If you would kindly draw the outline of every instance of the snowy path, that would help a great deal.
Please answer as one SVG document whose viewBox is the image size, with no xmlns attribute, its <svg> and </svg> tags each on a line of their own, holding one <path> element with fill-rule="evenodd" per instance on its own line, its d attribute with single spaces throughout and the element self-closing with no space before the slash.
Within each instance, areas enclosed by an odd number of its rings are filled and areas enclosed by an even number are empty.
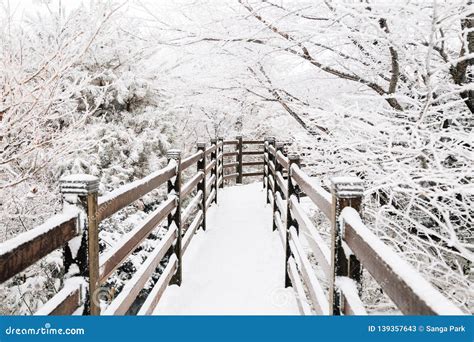
<svg viewBox="0 0 474 342">
<path fill-rule="evenodd" d="M 293 290 L 284 288 L 284 252 L 277 232 L 272 232 L 271 208 L 266 205 L 261 183 L 255 183 L 249 185 L 230 187 L 219 192 L 218 207 L 213 206 L 208 212 L 207 229 L 204 233 L 201 229 L 194 237 L 183 259 L 183 282 L 181 287 L 171 286 L 166 290 L 154 314 L 163 315 L 293 315 L 299 314 Z"/>
</svg>

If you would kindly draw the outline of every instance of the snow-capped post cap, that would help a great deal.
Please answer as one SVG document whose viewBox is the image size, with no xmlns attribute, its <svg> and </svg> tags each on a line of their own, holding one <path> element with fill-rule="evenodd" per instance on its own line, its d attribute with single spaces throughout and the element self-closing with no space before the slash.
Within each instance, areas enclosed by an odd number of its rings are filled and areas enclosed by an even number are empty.
<svg viewBox="0 0 474 342">
<path fill-rule="evenodd" d="M 170 161 L 172 159 L 176 160 L 179 160 L 181 157 L 181 150 L 177 149 L 171 149 L 167 151 L 167 157 Z"/>
<path fill-rule="evenodd" d="M 197 148 L 200 149 L 206 148 L 207 143 L 205 142 L 198 142 L 197 144 Z"/>
<path fill-rule="evenodd" d="M 93 193 L 97 193 L 99 189 L 99 178 L 95 176 L 84 174 L 75 174 L 62 177 L 59 182 L 60 184 L 60 190 L 62 194 L 68 194 L 87 195 Z"/>
<path fill-rule="evenodd" d="M 276 142 L 275 147 L 278 151 L 278 149 L 283 149 L 284 146 L 283 142 Z"/>
<path fill-rule="evenodd" d="M 340 198 L 351 198 L 362 197 L 364 189 L 363 182 L 360 178 L 352 176 L 348 176 L 344 177 L 338 176 L 340 177 L 335 177 L 331 178 L 331 190 L 333 194 Z"/>
<path fill-rule="evenodd" d="M 211 144 L 216 144 L 217 142 L 217 138 L 211 138 L 210 140 Z"/>
<path fill-rule="evenodd" d="M 273 136 L 268 136 L 270 137 L 267 137 L 264 139 L 270 143 L 274 143 L 276 140 L 277 139 Z"/>
</svg>

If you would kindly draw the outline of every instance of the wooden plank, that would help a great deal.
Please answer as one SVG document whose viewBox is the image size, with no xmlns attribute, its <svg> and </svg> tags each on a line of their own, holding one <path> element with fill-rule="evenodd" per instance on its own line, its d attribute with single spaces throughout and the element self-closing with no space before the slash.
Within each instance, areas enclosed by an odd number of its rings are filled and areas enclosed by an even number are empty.
<svg viewBox="0 0 474 342">
<path fill-rule="evenodd" d="M 13 276 L 29 267 L 53 251 L 64 246 L 69 241 L 78 235 L 78 211 L 73 210 L 67 213 L 54 216 L 47 221 L 45 223 L 0 244 L 0 283 L 4 282 Z"/>
<path fill-rule="evenodd" d="M 225 181 L 227 179 L 235 178 L 238 177 L 238 173 L 234 173 L 225 175 L 224 176 Z"/>
<path fill-rule="evenodd" d="M 183 212 L 181 217 L 182 223 L 185 223 L 191 216 L 191 215 L 198 206 L 202 201 L 202 195 L 203 195 L 202 191 L 198 191 L 191 201 L 188 205 Z"/>
<path fill-rule="evenodd" d="M 150 277 L 155 271 L 158 265 L 164 256 L 168 251 L 176 239 L 176 234 L 177 230 L 175 226 L 167 232 L 167 233 L 133 276 L 125 285 L 120 293 L 112 302 L 108 308 L 104 311 L 104 315 L 125 315 Z"/>
<path fill-rule="evenodd" d="M 280 151 L 277 151 L 276 158 L 279 164 L 280 163 L 283 167 L 284 169 L 288 169 L 289 163 L 289 159 L 283 155 L 284 154 Z"/>
<path fill-rule="evenodd" d="M 366 227 L 355 210 L 348 207 L 342 211 L 341 216 L 345 223 L 345 240 L 347 244 L 367 270 L 380 285 L 384 291 L 404 314 L 411 315 L 463 315 L 463 312 L 447 299 L 426 280 L 407 262 L 385 244 Z"/>
<path fill-rule="evenodd" d="M 107 279 L 126 259 L 146 238 L 176 207 L 176 198 L 172 196 L 162 203 L 157 209 L 153 211 L 141 225 L 125 235 L 112 249 L 106 252 L 104 256 L 100 258 L 99 274 L 100 272 L 99 281 L 100 283 L 104 283 Z"/>
<path fill-rule="evenodd" d="M 265 173 L 261 172 L 250 172 L 246 173 L 243 173 L 242 176 L 245 177 L 252 177 L 261 176 Z"/>
<path fill-rule="evenodd" d="M 275 186 L 273 177 L 271 176 L 268 177 L 268 181 L 271 191 L 272 189 L 272 193 L 275 189 Z"/>
<path fill-rule="evenodd" d="M 215 178 L 216 178 L 214 174 L 207 180 L 206 185 L 206 192 L 208 195 L 209 191 L 213 188 L 215 182 Z"/>
<path fill-rule="evenodd" d="M 324 190 L 321 186 L 314 184 L 312 180 L 295 164 L 292 167 L 292 176 L 301 189 L 326 216 L 327 218 L 331 219 L 332 212 L 331 208 L 332 198 L 330 193 Z"/>
<path fill-rule="evenodd" d="M 305 292 L 303 284 L 299 276 L 295 262 L 293 258 L 291 257 L 288 262 L 288 272 L 290 276 L 291 282 L 296 293 L 296 297 L 299 309 L 302 315 L 312 315 L 311 309 L 307 301 Z"/>
<path fill-rule="evenodd" d="M 206 201 L 206 209 L 208 209 L 212 203 L 213 200 L 216 194 L 216 190 L 214 188 L 210 193 Z"/>
<path fill-rule="evenodd" d="M 259 166 L 264 165 L 264 161 L 252 161 L 248 162 L 243 162 L 243 166 Z"/>
<path fill-rule="evenodd" d="M 220 188 L 223 182 L 223 178 L 224 177 L 220 176 L 218 181 L 218 185 Z"/>
<path fill-rule="evenodd" d="M 199 151 L 189 157 L 182 160 L 181 163 L 181 171 L 183 171 L 195 164 L 200 160 L 201 160 L 203 156 L 203 152 L 201 151 Z"/>
<path fill-rule="evenodd" d="M 181 199 L 183 199 L 193 191 L 201 180 L 202 180 L 204 176 L 204 172 L 197 172 L 197 174 L 192 177 L 187 183 L 182 186 L 181 191 Z"/>
<path fill-rule="evenodd" d="M 293 217 L 297 220 L 298 224 L 300 225 L 301 231 L 305 236 L 307 241 L 315 255 L 316 259 L 318 263 L 321 267 L 325 275 L 329 280 L 332 275 L 331 261 L 331 252 L 328 246 L 324 241 L 317 229 L 301 207 L 296 197 L 292 196 L 290 200 L 291 209 Z"/>
<path fill-rule="evenodd" d="M 273 207 L 273 203 L 274 199 L 272 191 L 269 188 L 268 193 L 268 198 L 270 203 L 269 203 L 271 207 Z"/>
<path fill-rule="evenodd" d="M 293 253 L 293 255 L 298 264 L 306 286 L 316 312 L 321 315 L 329 315 L 329 303 L 326 295 L 319 281 L 316 277 L 313 269 L 299 240 L 298 235 L 294 227 L 290 227 L 290 247 Z"/>
<path fill-rule="evenodd" d="M 106 195 L 99 198 L 99 207 L 97 212 L 98 220 L 99 222 L 104 219 L 112 215 L 121 209 L 131 204 L 135 201 L 148 193 L 163 184 L 176 175 L 176 166 L 171 164 L 159 171 L 151 174 L 151 175 L 139 180 L 126 185 Z"/>
<path fill-rule="evenodd" d="M 281 216 L 279 212 L 275 212 L 274 215 L 275 224 L 277 228 L 279 234 L 283 247 L 284 249 L 286 245 L 286 234 L 282 219 L 281 220 Z"/>
<path fill-rule="evenodd" d="M 283 177 L 281 173 L 282 172 L 277 172 L 275 177 L 278 184 L 283 193 L 284 196 L 286 196 L 287 192 L 287 187 L 288 189 L 287 183 Z"/>
<path fill-rule="evenodd" d="M 348 277 L 337 277 L 335 283 L 336 286 L 343 296 L 344 302 L 343 300 L 344 312 L 345 315 L 368 315 L 361 300 L 359 294 L 355 281 Z"/>
<path fill-rule="evenodd" d="M 186 232 L 183 238 L 183 241 L 182 252 L 184 256 L 184 254 L 192 239 L 192 238 L 195 234 L 197 229 L 200 225 L 203 217 L 203 213 L 201 209 L 196 215 Z"/>
<path fill-rule="evenodd" d="M 267 149 L 268 149 L 268 153 L 272 155 L 274 155 L 276 151 L 274 146 L 273 145 L 269 145 Z"/>
<path fill-rule="evenodd" d="M 264 143 L 264 141 L 262 140 L 243 140 L 243 144 L 246 145 L 263 145 Z"/>
<path fill-rule="evenodd" d="M 211 145 L 210 147 L 206 149 L 204 153 L 205 155 L 206 156 L 213 152 L 217 149 L 217 145 Z"/>
<path fill-rule="evenodd" d="M 216 166 L 216 160 L 212 160 L 209 164 L 206 165 L 205 174 L 208 175 L 211 170 Z"/>
<path fill-rule="evenodd" d="M 243 151 L 242 154 L 245 155 L 263 155 L 263 150 L 259 151 Z"/>
<path fill-rule="evenodd" d="M 223 168 L 236 167 L 240 164 L 237 162 L 230 162 L 232 163 L 227 163 L 223 165 L 225 167 Z"/>
<path fill-rule="evenodd" d="M 275 163 L 274 165 L 273 161 L 269 161 L 268 165 L 272 175 L 275 174 Z"/>
<path fill-rule="evenodd" d="M 223 143 L 225 145 L 236 145 L 240 142 L 237 140 L 224 140 Z"/>
<path fill-rule="evenodd" d="M 75 284 L 70 286 L 66 286 L 61 290 L 40 308 L 34 315 L 41 316 L 67 316 L 71 315 L 80 307 L 81 303 L 81 284 Z"/>
<path fill-rule="evenodd" d="M 98 206 L 98 196 L 97 191 L 89 193 L 88 192 L 86 201 L 87 205 L 86 209 L 87 213 L 87 254 L 88 270 L 89 292 L 88 292 L 90 300 L 89 301 L 90 309 L 89 314 L 93 316 L 100 316 L 100 307 L 98 301 L 92 299 L 94 294 L 98 291 L 100 286 L 99 273 L 99 232 L 98 228 L 99 222 L 96 217 Z"/>
<path fill-rule="evenodd" d="M 276 195 L 275 196 L 277 207 L 279 210 L 281 214 L 282 220 L 282 222 L 286 222 L 286 212 L 287 208 L 286 204 L 282 198 L 280 193 L 278 192 L 274 194 Z"/>
<path fill-rule="evenodd" d="M 174 253 L 170 258 L 168 263 L 153 288 L 148 295 L 144 303 L 140 309 L 137 315 L 151 315 L 156 307 L 171 279 L 177 269 L 177 258 Z"/>
<path fill-rule="evenodd" d="M 225 152 L 223 153 L 223 157 L 225 157 L 238 156 L 239 152 L 238 151 L 235 151 L 231 152 Z"/>
</svg>

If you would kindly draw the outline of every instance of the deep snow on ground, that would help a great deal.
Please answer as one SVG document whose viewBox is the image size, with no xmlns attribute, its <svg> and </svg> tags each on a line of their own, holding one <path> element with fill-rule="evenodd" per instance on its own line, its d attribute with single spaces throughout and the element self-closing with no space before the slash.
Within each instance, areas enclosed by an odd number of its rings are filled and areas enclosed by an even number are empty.
<svg viewBox="0 0 474 342">
<path fill-rule="evenodd" d="M 271 207 L 265 204 L 265 195 L 260 182 L 251 184 L 226 188 L 218 193 L 218 207 L 213 206 L 208 212 L 207 230 L 197 232 L 190 244 L 183 259 L 183 281 L 181 287 L 174 285 L 167 288 L 154 313 L 160 315 L 293 315 L 299 314 L 295 297 L 292 288 L 284 289 L 284 252 L 277 232 L 272 232 Z"/>
</svg>

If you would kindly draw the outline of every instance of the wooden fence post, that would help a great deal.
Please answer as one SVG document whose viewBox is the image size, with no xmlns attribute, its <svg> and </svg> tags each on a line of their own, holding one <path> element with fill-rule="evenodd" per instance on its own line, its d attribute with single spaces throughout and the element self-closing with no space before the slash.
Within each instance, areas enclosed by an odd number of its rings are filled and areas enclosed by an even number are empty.
<svg viewBox="0 0 474 342">
<path fill-rule="evenodd" d="M 290 200 L 293 195 L 298 197 L 299 193 L 297 188 L 297 184 L 293 182 L 291 174 L 291 168 L 293 164 L 300 166 L 300 156 L 296 154 L 287 156 L 289 160 L 288 169 L 288 180 L 287 184 L 288 188 L 287 195 L 286 229 L 286 248 L 285 271 L 285 287 L 292 286 L 290 277 L 288 271 L 288 262 L 291 256 L 290 241 L 290 228 L 294 226 L 299 235 L 299 228 L 297 220 L 292 217 L 291 210 L 291 200 Z"/>
<path fill-rule="evenodd" d="M 267 168 L 266 181 L 267 188 L 266 199 L 266 203 L 269 204 L 270 202 L 269 190 L 271 190 L 269 184 L 269 179 L 271 175 L 272 177 L 272 173 L 269 166 L 271 161 L 273 161 L 273 156 L 269 151 L 267 146 L 267 160 L 266 164 Z M 275 137 L 269 137 L 266 139 L 268 142 L 268 146 L 272 146 L 275 147 Z"/>
<path fill-rule="evenodd" d="M 329 297 L 329 303 L 332 308 L 332 315 L 341 315 L 344 311 L 344 305 L 342 296 L 335 285 L 336 277 L 343 276 L 347 276 L 357 282 L 360 292 L 361 288 L 361 274 L 362 272 L 360 263 L 354 255 L 345 255 L 349 248 L 344 248 L 344 226 L 340 221 L 340 213 L 346 207 L 351 207 L 360 213 L 361 205 L 363 194 L 363 181 L 356 177 L 335 177 L 331 179 L 332 203 L 332 228 L 331 251 L 332 269 L 333 273 L 330 280 Z"/>
<path fill-rule="evenodd" d="M 174 222 L 177 228 L 177 238 L 173 249 L 177 259 L 177 269 L 175 274 L 170 281 L 170 283 L 180 286 L 182 282 L 182 233 L 181 210 L 181 151 L 178 149 L 172 149 L 167 152 L 168 163 L 174 162 L 176 165 L 176 176 L 167 182 L 168 193 L 168 197 L 172 196 L 176 197 L 176 210 L 168 216 L 168 227 L 169 229 Z"/>
<path fill-rule="evenodd" d="M 274 232 L 277 228 L 277 227 L 275 219 L 275 214 L 278 210 L 278 206 L 276 198 L 276 194 L 279 192 L 283 200 L 284 198 L 283 193 L 281 188 L 278 183 L 277 178 L 277 174 L 278 172 L 282 173 L 283 167 L 278 161 L 277 156 L 278 151 L 283 152 L 283 143 L 278 142 L 276 143 L 275 144 L 275 154 L 273 159 L 275 167 L 275 172 L 273 176 L 274 185 L 273 200 L 274 198 L 273 205 L 273 230 Z M 283 215 L 281 215 L 281 216 L 283 220 Z"/>
<path fill-rule="evenodd" d="M 60 188 L 63 195 L 64 202 L 77 206 L 81 209 L 80 224 L 83 234 L 81 240 L 81 245 L 74 256 L 69 245 L 65 248 L 65 262 L 66 270 L 73 263 L 77 264 L 79 268 L 80 274 L 88 279 L 89 287 L 85 305 L 85 314 L 94 315 L 100 315 L 100 306 L 99 261 L 99 254 L 98 217 L 97 213 L 98 205 L 98 199 L 99 179 L 94 176 L 80 174 L 63 177 L 60 181 Z"/>
<path fill-rule="evenodd" d="M 197 150 L 203 152 L 203 156 L 197 163 L 197 171 L 203 173 L 203 179 L 198 183 L 197 188 L 198 191 L 202 191 L 202 200 L 200 205 L 200 209 L 202 210 L 203 215 L 202 220 L 202 224 L 201 226 L 204 231 L 206 230 L 206 202 L 207 198 L 206 187 L 206 176 L 205 172 L 206 168 L 206 155 L 205 157 L 206 144 L 205 142 L 197 143 Z"/>
<path fill-rule="evenodd" d="M 220 177 L 222 178 L 222 181 L 219 186 L 220 188 L 224 188 L 224 155 L 223 157 L 224 151 L 224 146 L 223 141 L 224 143 L 224 139 L 223 137 L 219 137 L 218 140 L 221 145 L 220 149 L 220 153 L 221 155 L 219 163 L 220 163 L 221 171 Z"/>
<path fill-rule="evenodd" d="M 217 140 L 218 139 L 215 138 L 211 139 L 211 145 L 217 146 L 216 147 L 216 148 L 211 154 L 211 162 L 215 160 L 215 164 L 211 172 L 214 177 L 215 177 L 213 187 L 211 187 L 215 190 L 215 194 L 213 202 L 217 204 L 218 188 L 218 171 L 217 173 L 218 167 L 218 162 L 217 157 L 218 155 Z"/>
<path fill-rule="evenodd" d="M 238 153 L 237 158 L 238 165 L 237 168 L 237 172 L 238 174 L 236 183 L 238 184 L 242 184 L 243 176 L 243 147 L 242 140 L 243 140 L 242 136 L 237 136 L 236 138 L 238 141 L 237 149 Z"/>
<path fill-rule="evenodd" d="M 266 186 L 268 168 L 267 159 L 267 150 L 268 140 L 269 139 L 265 138 L 264 143 L 263 160 L 264 165 L 263 166 L 263 181 L 262 179 L 263 185 L 263 189 L 267 190 L 267 184 Z M 268 202 L 268 197 L 267 199 L 267 204 Z"/>
</svg>

